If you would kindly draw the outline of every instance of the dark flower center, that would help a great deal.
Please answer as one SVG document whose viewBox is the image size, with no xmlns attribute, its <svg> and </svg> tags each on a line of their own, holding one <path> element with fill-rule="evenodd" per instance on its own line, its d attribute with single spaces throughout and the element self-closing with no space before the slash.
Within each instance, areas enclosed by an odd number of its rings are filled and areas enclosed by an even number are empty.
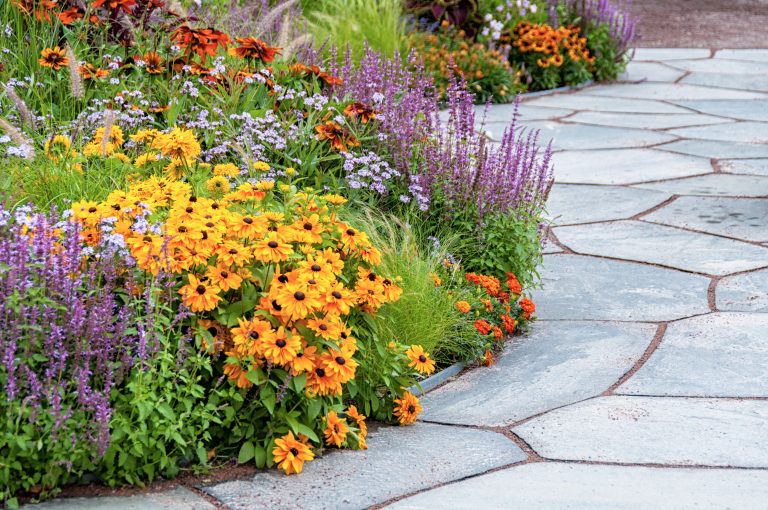
<svg viewBox="0 0 768 510">
<path fill-rule="evenodd" d="M 408 410 L 409 413 L 414 413 L 415 411 L 415 407 L 412 405 L 410 405 L 407 410 Z"/>
<path fill-rule="evenodd" d="M 296 448 L 291 448 L 290 451 L 292 455 L 297 456 L 299 452 L 298 451 Z"/>
<path fill-rule="evenodd" d="M 186 233 L 188 231 L 187 227 L 183 226 L 181 226 L 178 228 L 178 232 L 182 233 Z"/>
<path fill-rule="evenodd" d="M 352 229 L 347 229 L 346 232 L 346 234 L 350 236 L 354 236 L 355 235 L 355 231 Z"/>
<path fill-rule="evenodd" d="M 421 363 L 425 363 L 427 360 L 426 356 L 424 355 L 420 355 L 419 358 L 418 358 Z"/>
<path fill-rule="evenodd" d="M 313 264 L 311 267 L 311 270 L 315 272 L 318 272 L 322 270 L 321 266 L 317 264 Z"/>
<path fill-rule="evenodd" d="M 192 213 L 194 211 L 193 207 L 189 206 L 185 209 L 186 213 Z"/>
<path fill-rule="evenodd" d="M 302 301 L 305 299 L 305 295 L 303 292 L 299 291 L 298 291 L 294 293 L 294 298 L 298 301 Z"/>
<path fill-rule="evenodd" d="M 257 331 L 253 331 L 249 333 L 249 337 L 254 340 L 258 339 L 260 335 L 259 334 Z"/>
<path fill-rule="evenodd" d="M 345 358 L 341 356 L 339 356 L 335 358 L 336 363 L 340 365 L 344 365 L 346 362 Z"/>
<path fill-rule="evenodd" d="M 276 300 L 273 300 L 272 303 L 273 308 L 278 312 L 282 310 L 282 306 L 277 303 Z"/>
<path fill-rule="evenodd" d="M 206 292 L 206 287 L 203 285 L 198 285 L 196 289 L 196 292 L 201 295 L 205 294 Z"/>
<path fill-rule="evenodd" d="M 287 276 L 285 275 L 281 275 L 277 278 L 279 282 L 284 284 L 288 282 L 289 280 Z"/>
<path fill-rule="evenodd" d="M 312 279 L 308 280 L 308 282 L 310 285 L 314 285 L 318 282 L 316 280 Z"/>
<path fill-rule="evenodd" d="M 316 375 L 319 377 L 325 377 L 325 370 L 322 368 L 317 368 L 315 371 Z"/>
<path fill-rule="evenodd" d="M 249 225 L 253 223 L 253 219 L 249 217 L 245 217 L 243 220 L 243 222 Z"/>
<path fill-rule="evenodd" d="M 221 271 L 220 275 L 221 275 L 222 278 L 228 278 L 229 274 L 227 271 Z"/>
<path fill-rule="evenodd" d="M 144 242 L 151 242 L 152 240 L 153 239 L 149 236 L 144 236 L 143 239 Z"/>
<path fill-rule="evenodd" d="M 342 294 L 338 291 L 334 291 L 333 290 L 332 295 L 335 299 L 340 299 L 342 298 Z"/>
<path fill-rule="evenodd" d="M 195 203 L 193 202 L 197 202 L 197 197 L 193 197 L 195 196 L 189 198 L 189 201 Z"/>
<path fill-rule="evenodd" d="M 342 332 L 340 336 L 341 336 L 342 339 L 346 339 L 347 338 L 347 334 L 344 332 Z"/>
<path fill-rule="evenodd" d="M 209 327 L 207 330 L 210 335 L 215 337 L 218 333 L 218 332 L 217 328 L 212 326 L 213 327 Z"/>
<path fill-rule="evenodd" d="M 310 223 L 308 222 L 303 225 L 303 227 L 304 229 L 310 231 L 313 229 L 313 225 Z"/>
<path fill-rule="evenodd" d="M 93 213 L 97 211 L 98 209 L 95 207 L 90 207 L 88 210 L 89 213 Z"/>
<path fill-rule="evenodd" d="M 229 254 L 234 255 L 238 253 L 237 249 L 236 249 L 233 248 L 228 251 Z"/>
<path fill-rule="evenodd" d="M 281 348 L 282 348 L 286 346 L 286 341 L 282 339 L 279 339 L 276 341 L 276 345 Z"/>
<path fill-rule="evenodd" d="M 372 282 L 376 280 L 376 274 L 374 273 L 370 273 L 368 276 L 369 281 L 373 281 Z"/>
<path fill-rule="evenodd" d="M 272 241 L 268 242 L 268 247 L 274 249 L 275 249 L 278 247 L 278 243 L 275 241 Z"/>
<path fill-rule="evenodd" d="M 204 225 L 209 228 L 213 228 L 214 227 L 214 223 L 209 221 L 210 222 L 208 222 Z"/>
<path fill-rule="evenodd" d="M 319 327 L 320 330 L 323 331 L 327 331 L 328 329 L 327 325 L 323 324 L 322 323 Z"/>
</svg>

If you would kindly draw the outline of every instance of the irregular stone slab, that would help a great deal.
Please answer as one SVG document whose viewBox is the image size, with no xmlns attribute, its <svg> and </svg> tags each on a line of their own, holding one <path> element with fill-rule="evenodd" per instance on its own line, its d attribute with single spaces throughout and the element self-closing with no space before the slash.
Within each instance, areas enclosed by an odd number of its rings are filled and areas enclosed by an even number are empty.
<svg viewBox="0 0 768 510">
<path fill-rule="evenodd" d="M 544 288 L 532 293 L 537 306 L 537 314 L 541 319 L 576 320 L 661 321 L 675 319 L 708 312 L 707 293 L 709 278 L 641 264 L 573 255 L 546 255 L 541 273 Z"/>
<path fill-rule="evenodd" d="M 733 122 L 733 120 L 700 114 L 635 114 L 600 112 L 579 112 L 564 120 L 568 122 L 618 127 L 645 129 L 662 129 L 713 124 L 725 124 Z"/>
<path fill-rule="evenodd" d="M 527 336 L 510 341 L 495 366 L 476 368 L 460 378 L 429 393 L 423 400 L 425 409 L 420 419 L 443 423 L 488 426 L 504 426 L 545 411 L 601 394 L 627 372 L 641 356 L 654 337 L 656 326 L 648 324 L 618 323 L 544 321 L 536 324 Z"/>
<path fill-rule="evenodd" d="M 723 49 L 716 52 L 715 57 L 720 59 L 741 60 L 764 62 L 768 62 L 768 50 L 764 49 Z"/>
<path fill-rule="evenodd" d="M 711 55 L 710 50 L 698 48 L 637 48 L 634 54 L 633 61 L 661 61 L 681 59 L 709 59 Z"/>
<path fill-rule="evenodd" d="M 590 95 L 592 88 L 588 88 L 578 93 L 560 94 L 524 100 L 524 105 L 581 110 L 627 113 L 658 113 L 662 114 L 691 113 L 690 110 L 676 106 L 655 101 L 602 97 Z"/>
<path fill-rule="evenodd" d="M 259 473 L 250 481 L 238 481 L 228 482 L 203 489 L 234 510 L 247 510 L 287 508 L 296 510 L 311 509 L 361 509 L 405 494 L 487 471 L 500 466 L 525 460 L 526 456 L 514 443 L 501 434 L 480 430 L 421 423 L 406 427 L 382 427 L 371 431 L 368 440 L 369 449 L 364 451 L 331 451 L 321 458 L 306 464 L 301 476 L 286 476 L 274 470 Z"/>
<path fill-rule="evenodd" d="M 113 496 L 88 498 L 84 497 L 55 499 L 38 504 L 24 506 L 24 510 L 215 510 L 215 506 L 202 497 L 183 487 L 179 487 L 171 490 L 160 492 L 121 497 Z"/>
<path fill-rule="evenodd" d="M 612 97 L 659 100 L 703 100 L 726 99 L 764 99 L 768 97 L 766 94 L 755 92 L 706 87 L 694 85 L 661 83 L 653 83 L 647 82 L 636 84 L 625 84 L 603 85 L 589 89 L 589 94 Z"/>
<path fill-rule="evenodd" d="M 560 242 L 577 253 L 602 256 L 655 264 L 704 274 L 723 275 L 768 266 L 768 249 L 734 240 L 637 221 L 618 221 L 611 223 L 558 227 L 553 230 Z"/>
<path fill-rule="evenodd" d="M 621 219 L 625 219 L 647 210 L 659 204 L 671 196 L 657 191 L 643 190 L 617 186 L 603 186 L 556 184 L 551 190 L 547 204 L 548 215 L 556 225 L 568 225 Z M 594 206 L 599 203 L 599 207 Z"/>
<path fill-rule="evenodd" d="M 740 142 L 758 144 L 768 143 L 768 123 L 756 122 L 739 122 L 727 124 L 681 128 L 671 130 L 668 132 L 686 138 Z"/>
<path fill-rule="evenodd" d="M 692 73 L 681 80 L 680 83 L 713 87 L 717 87 L 743 90 L 768 92 L 768 78 L 764 75 L 749 74 L 739 75 L 716 73 Z"/>
<path fill-rule="evenodd" d="M 693 229 L 718 235 L 756 242 L 768 242 L 768 199 L 756 199 L 684 196 L 679 198 L 668 205 L 643 217 L 644 220 L 662 224 Z"/>
<path fill-rule="evenodd" d="M 731 397 L 768 397 L 768 321 L 768 314 L 716 313 L 670 323 L 661 343 L 647 362 L 624 384 L 617 389 L 617 394 L 640 395 Z"/>
<path fill-rule="evenodd" d="M 546 458 L 556 460 L 596 461 L 621 463 L 691 465 L 768 468 L 768 450 L 765 446 L 765 432 L 768 428 L 768 401 L 694 398 L 609 396 L 597 398 L 553 411 L 514 428 L 513 432 L 523 438 L 537 453 Z"/>
<path fill-rule="evenodd" d="M 637 188 L 653 189 L 669 193 L 684 195 L 763 197 L 768 196 L 768 177 L 745 175 L 724 174 L 720 173 L 672 180 L 654 183 L 638 184 Z"/>
<path fill-rule="evenodd" d="M 598 510 L 624 510 L 673 508 L 679 510 L 721 510 L 727 508 L 760 509 L 768 498 L 768 472 L 759 470 L 674 468 L 575 464 L 555 462 L 521 465 L 444 486 L 406 498 L 384 508 L 388 510 L 430 510 L 439 509 L 466 510 L 507 510 L 512 508 L 546 510 L 583 509 Z"/>
<path fill-rule="evenodd" d="M 526 103 L 521 103 L 519 110 L 520 118 L 524 120 L 549 120 L 567 116 L 575 111 L 570 109 L 533 106 Z M 514 112 L 514 104 L 494 104 L 487 110 L 486 123 L 499 122 L 509 123 L 512 119 Z M 475 106 L 475 113 L 477 120 L 481 119 L 486 106 Z"/>
<path fill-rule="evenodd" d="M 755 312 L 768 312 L 768 269 L 744 274 L 727 277 L 719 281 L 716 290 L 716 305 L 719 310 L 725 310 Z"/>
<path fill-rule="evenodd" d="M 557 183 L 592 184 L 634 184 L 642 182 L 693 176 L 711 173 L 713 169 L 710 161 L 706 159 L 651 149 L 625 149 L 621 150 L 586 151 L 568 151 L 554 154 L 553 159 L 555 178 Z"/>
<path fill-rule="evenodd" d="M 707 114 L 741 120 L 768 121 L 768 100 L 726 101 L 714 100 L 716 101 L 677 101 L 676 103 L 682 106 Z"/>
<path fill-rule="evenodd" d="M 604 149 L 630 147 L 643 147 L 668 142 L 676 139 L 675 136 L 654 131 L 596 126 L 567 124 L 534 121 L 525 123 L 526 127 L 542 130 L 540 134 L 542 142 L 546 144 L 551 140 L 554 149 L 565 150 L 588 149 Z"/>
<path fill-rule="evenodd" d="M 740 74 L 749 74 L 768 73 L 768 62 L 764 63 L 760 62 L 747 62 L 739 60 L 729 60 L 720 58 L 718 59 L 694 60 L 677 60 L 668 62 L 669 66 L 687 71 L 699 73 L 717 73 Z"/>
<path fill-rule="evenodd" d="M 652 62 L 639 62 L 633 61 L 628 64 L 626 71 L 619 78 L 620 81 L 635 81 L 646 80 L 654 82 L 673 82 L 682 77 L 686 72 L 678 69 L 675 69 L 660 63 Z"/>
<path fill-rule="evenodd" d="M 713 159 L 748 158 L 761 158 L 768 157 L 768 145 L 762 145 L 711 140 L 680 140 L 659 146 L 658 149 L 668 151 Z"/>
<path fill-rule="evenodd" d="M 737 174 L 745 174 L 765 176 L 768 177 L 768 159 L 746 159 L 742 160 L 725 160 L 719 161 L 720 168 L 725 172 Z"/>
</svg>

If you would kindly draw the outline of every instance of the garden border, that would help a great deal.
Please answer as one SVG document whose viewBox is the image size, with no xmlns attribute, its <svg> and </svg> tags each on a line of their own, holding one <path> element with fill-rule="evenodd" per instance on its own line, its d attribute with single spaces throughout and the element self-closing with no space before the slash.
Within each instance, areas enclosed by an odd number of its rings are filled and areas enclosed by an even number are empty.
<svg viewBox="0 0 768 510">
<path fill-rule="evenodd" d="M 467 365 L 463 362 L 458 362 L 415 384 L 406 389 L 417 396 L 421 396 L 435 389 L 439 386 L 446 382 L 451 378 L 460 374 Z"/>
</svg>

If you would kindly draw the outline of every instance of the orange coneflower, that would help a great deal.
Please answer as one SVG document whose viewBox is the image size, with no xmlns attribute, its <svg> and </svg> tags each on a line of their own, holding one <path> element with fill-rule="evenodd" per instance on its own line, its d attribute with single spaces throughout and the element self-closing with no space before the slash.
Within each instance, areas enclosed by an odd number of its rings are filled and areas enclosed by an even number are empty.
<svg viewBox="0 0 768 510">
<path fill-rule="evenodd" d="M 413 368 L 421 374 L 429 375 L 435 371 L 435 362 L 430 357 L 428 353 L 424 351 L 423 347 L 419 345 L 411 345 L 409 349 L 406 352 L 406 356 L 411 360 L 408 366 Z"/>
<path fill-rule="evenodd" d="M 227 269 L 211 266 L 206 274 L 207 275 L 211 283 L 219 287 L 224 291 L 233 290 L 237 289 L 241 286 L 243 279 L 237 273 Z"/>
<path fill-rule="evenodd" d="M 344 315 L 348 314 L 350 310 L 357 302 L 352 292 L 344 287 L 341 282 L 338 282 L 323 295 L 324 301 L 323 309 L 329 314 Z"/>
<path fill-rule="evenodd" d="M 352 353 L 347 350 L 343 349 L 341 351 L 332 349 L 320 356 L 320 362 L 327 373 L 337 378 L 343 384 L 354 378 L 355 373 L 358 363 L 352 357 Z"/>
<path fill-rule="evenodd" d="M 206 58 L 206 55 L 215 56 L 219 46 L 226 47 L 231 41 L 228 35 L 222 32 L 212 28 L 194 29 L 185 24 L 177 28 L 171 35 L 171 40 L 184 50 L 188 58 L 195 52 L 203 62 Z"/>
<path fill-rule="evenodd" d="M 346 414 L 348 417 L 355 421 L 360 431 L 359 435 L 363 438 L 367 435 L 367 426 L 365 422 L 366 416 L 360 414 L 355 406 L 352 405 L 347 408 Z"/>
<path fill-rule="evenodd" d="M 151 51 L 146 52 L 141 59 L 145 62 L 145 69 L 147 73 L 152 74 L 161 74 L 165 72 L 165 68 L 163 65 L 163 61 L 161 57 L 158 53 Z"/>
<path fill-rule="evenodd" d="M 65 51 L 58 46 L 53 47 L 55 48 L 46 48 L 41 51 L 41 57 L 38 61 L 42 66 L 51 68 L 54 70 L 58 70 L 69 65 L 69 60 L 66 56 Z"/>
<path fill-rule="evenodd" d="M 342 445 L 346 440 L 346 437 L 349 431 L 349 428 L 345 419 L 339 417 L 335 411 L 330 411 L 325 418 L 326 427 L 324 431 L 325 439 L 327 445 L 333 445 L 340 449 Z"/>
<path fill-rule="evenodd" d="M 400 399 L 394 399 L 395 404 L 394 413 L 401 425 L 408 425 L 414 423 L 422 408 L 417 398 L 410 392 L 406 391 Z"/>
<path fill-rule="evenodd" d="M 270 323 L 264 320 L 256 319 L 246 320 L 242 318 L 238 318 L 238 326 L 231 330 L 232 339 L 237 352 L 241 355 L 262 356 L 263 352 L 263 345 L 270 342 L 275 339 L 275 333 Z"/>
<path fill-rule="evenodd" d="M 243 38 L 236 38 L 236 42 L 241 46 L 228 49 L 230 55 L 245 59 L 254 60 L 260 60 L 266 63 L 272 62 L 276 55 L 280 54 L 281 47 L 270 47 L 265 41 L 252 37 L 247 37 Z"/>
<path fill-rule="evenodd" d="M 221 298 L 218 294 L 220 290 L 218 287 L 208 284 L 200 280 L 190 273 L 188 276 L 188 284 L 182 287 L 179 292 L 182 296 L 184 304 L 190 308 L 193 312 L 208 311 L 214 309 L 217 305 Z"/>
<path fill-rule="evenodd" d="M 287 474 L 301 473 L 304 462 L 314 460 L 314 455 L 309 446 L 296 439 L 291 431 L 288 434 L 275 440 L 275 446 L 272 452 L 274 462 Z"/>
<path fill-rule="evenodd" d="M 291 375 L 296 376 L 302 373 L 310 372 L 314 370 L 316 363 L 316 356 L 317 348 L 314 346 L 307 346 L 306 342 L 302 342 L 303 349 L 297 353 L 290 363 L 290 369 Z"/>
<path fill-rule="evenodd" d="M 355 102 L 350 104 L 344 109 L 343 114 L 351 118 L 359 118 L 362 124 L 366 124 L 370 120 L 376 118 L 377 112 L 371 108 L 359 102 Z"/>
<path fill-rule="evenodd" d="M 296 333 L 287 334 L 284 327 L 280 326 L 273 336 L 262 340 L 262 346 L 263 356 L 274 364 L 283 366 L 289 364 L 296 356 L 301 348 L 301 337 Z"/>
<path fill-rule="evenodd" d="M 341 152 L 347 152 L 349 147 L 355 147 L 360 146 L 360 142 L 347 130 L 335 122 L 330 120 L 318 125 L 315 128 L 317 139 L 321 141 L 325 140 L 329 140 L 332 148 Z"/>
<path fill-rule="evenodd" d="M 301 319 L 322 307 L 318 292 L 310 290 L 305 286 L 295 283 L 287 283 L 278 289 L 275 299 L 282 308 L 284 315 L 293 319 Z"/>
<path fill-rule="evenodd" d="M 342 386 L 339 380 L 334 375 L 327 373 L 325 369 L 321 366 L 315 366 L 313 370 L 307 373 L 307 380 L 306 387 L 308 395 L 317 395 L 324 396 L 329 395 L 334 396 L 341 395 L 342 391 Z"/>
<path fill-rule="evenodd" d="M 279 262 L 287 260 L 293 252 L 291 245 L 282 241 L 278 233 L 270 231 L 265 239 L 255 246 L 254 253 L 255 258 L 263 262 Z"/>
<path fill-rule="evenodd" d="M 126 13 L 130 14 L 132 10 L 137 3 L 136 0 L 94 0 L 91 5 L 95 8 L 98 8 L 106 5 L 113 11 L 122 10 Z"/>
<path fill-rule="evenodd" d="M 74 22 L 83 18 L 84 14 L 81 10 L 76 7 L 72 7 L 62 11 L 55 14 L 64 25 L 68 25 Z"/>
</svg>

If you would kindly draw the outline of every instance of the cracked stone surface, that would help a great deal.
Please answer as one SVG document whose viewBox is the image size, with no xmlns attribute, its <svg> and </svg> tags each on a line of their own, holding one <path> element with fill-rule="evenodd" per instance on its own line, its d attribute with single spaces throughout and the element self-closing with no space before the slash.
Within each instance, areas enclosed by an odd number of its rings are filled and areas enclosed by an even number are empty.
<svg viewBox="0 0 768 510">
<path fill-rule="evenodd" d="M 659 149 L 696 156 L 715 159 L 748 158 L 761 158 L 768 157 L 768 146 L 763 145 L 714 140 L 684 139 L 675 141 L 659 146 Z"/>
<path fill-rule="evenodd" d="M 668 199 L 670 195 L 660 192 L 616 186 L 602 186 L 555 184 L 551 190 L 547 205 L 549 216 L 556 225 L 566 225 L 622 219 L 628 218 L 645 211 Z M 597 202 L 601 203 L 601 207 L 594 207 Z"/>
<path fill-rule="evenodd" d="M 635 50 L 634 60 L 639 61 L 668 61 L 692 59 L 705 59 L 710 57 L 711 53 L 708 49 L 698 48 L 639 48 Z"/>
<path fill-rule="evenodd" d="M 745 274 L 731 276 L 723 279 L 717 285 L 716 302 L 718 309 L 723 310 L 755 312 L 768 312 L 768 269 Z"/>
<path fill-rule="evenodd" d="M 768 451 L 765 447 L 765 427 L 768 422 L 768 401 L 696 398 L 611 396 L 597 398 L 553 411 L 514 428 L 514 432 L 524 439 L 534 450 L 547 459 L 647 464 L 694 465 L 730 467 L 768 468 Z"/>
<path fill-rule="evenodd" d="M 422 423 L 407 427 L 382 427 L 369 433 L 368 441 L 369 449 L 362 451 L 329 451 L 323 458 L 306 464 L 301 476 L 287 476 L 275 470 L 257 474 L 252 480 L 228 482 L 203 489 L 234 510 L 248 510 L 284 508 L 341 510 L 362 508 L 385 501 L 393 497 L 484 472 L 494 468 L 526 460 L 526 454 L 502 434 L 486 431 Z M 477 448 L 480 443 L 486 447 Z"/>
<path fill-rule="evenodd" d="M 666 129 L 714 124 L 726 124 L 735 122 L 729 119 L 701 114 L 690 113 L 684 114 L 627 114 L 604 112 L 579 112 L 565 119 L 569 122 L 607 126 L 643 129 Z"/>
<path fill-rule="evenodd" d="M 684 320 L 670 324 L 659 347 L 649 361 L 627 382 L 617 389 L 617 394 L 675 396 L 768 397 L 768 319 L 768 314 L 717 313 Z"/>
<path fill-rule="evenodd" d="M 664 226 L 635 221 L 620 221 L 611 223 L 560 227 L 555 228 L 555 233 L 561 243 L 578 253 L 651 263 L 693 272 L 707 274 L 724 275 L 768 266 L 768 249 L 738 241 Z"/>
<path fill-rule="evenodd" d="M 768 99 L 763 100 L 739 101 L 677 101 L 676 104 L 702 113 L 735 119 L 744 120 L 768 121 Z"/>
<path fill-rule="evenodd" d="M 112 496 L 88 498 L 83 497 L 58 499 L 37 504 L 23 506 L 27 510 L 215 510 L 216 507 L 204 498 L 185 488 L 180 487 L 173 490 L 123 497 Z"/>
<path fill-rule="evenodd" d="M 567 255 L 549 255 L 544 257 L 542 276 L 544 288 L 533 292 L 533 298 L 537 305 L 537 315 L 543 319 L 566 320 L 598 320 L 649 321 L 672 320 L 708 312 L 707 298 L 708 278 L 667 269 L 629 262 L 617 261 L 599 258 Z"/>
<path fill-rule="evenodd" d="M 743 159 L 741 160 L 723 160 L 719 162 L 720 166 L 724 172 L 739 174 L 759 175 L 768 177 L 768 159 Z"/>
<path fill-rule="evenodd" d="M 645 101 L 621 98 L 612 98 L 593 96 L 583 92 L 571 94 L 565 94 L 546 96 L 525 100 L 524 105 L 581 110 L 626 113 L 657 113 L 661 114 L 680 113 L 691 113 L 690 110 L 682 107 L 650 100 Z"/>
<path fill-rule="evenodd" d="M 748 175 L 716 174 L 706 175 L 654 183 L 645 183 L 637 185 L 638 188 L 657 190 L 672 194 L 687 195 L 750 197 L 768 197 L 768 177 Z"/>
<path fill-rule="evenodd" d="M 765 199 L 683 196 L 663 208 L 644 216 L 644 220 L 662 224 L 686 228 L 722 236 L 763 243 L 768 242 L 768 210 Z"/>
<path fill-rule="evenodd" d="M 613 97 L 675 101 L 675 100 L 703 100 L 726 99 L 730 100 L 741 99 L 767 99 L 768 95 L 756 92 L 704 87 L 695 85 L 652 83 L 642 83 L 638 84 L 621 84 L 598 86 L 590 89 L 590 94 Z"/>
<path fill-rule="evenodd" d="M 700 175 L 713 172 L 710 160 L 656 150 L 624 149 L 620 150 L 586 151 L 578 150 L 557 153 L 552 157 L 555 168 L 555 181 L 561 183 L 588 184 L 629 184 Z"/>
<path fill-rule="evenodd" d="M 456 381 L 431 392 L 423 400 L 425 408 L 421 419 L 443 423 L 490 426 L 503 426 L 544 411 L 599 395 L 631 368 L 640 357 L 656 332 L 656 326 L 647 324 L 572 322 L 541 322 L 529 335 L 514 341 L 494 365 L 487 370 L 475 370 Z"/>
<path fill-rule="evenodd" d="M 629 63 L 625 72 L 618 78 L 622 81 L 631 81 L 629 82 L 644 80 L 655 82 L 673 82 L 685 75 L 685 71 L 678 70 L 660 63 L 652 62 L 642 62 L 634 61 Z"/>
<path fill-rule="evenodd" d="M 681 79 L 680 83 L 698 85 L 736 89 L 751 91 L 768 92 L 768 80 L 764 74 L 753 74 L 739 75 L 715 73 L 693 73 Z"/>
<path fill-rule="evenodd" d="M 553 462 L 528 464 L 488 474 L 445 486 L 401 500 L 385 508 L 389 510 L 432 510 L 437 508 L 459 510 L 507 510 L 511 508 L 547 510 L 557 510 L 587 508 L 591 510 L 625 510 L 673 508 L 679 510 L 720 510 L 732 507 L 737 500 L 739 508 L 760 509 L 768 498 L 768 472 L 761 471 L 718 469 L 699 470 L 688 468 L 657 468 L 637 466 L 586 465 Z"/>
<path fill-rule="evenodd" d="M 669 66 L 680 69 L 692 72 L 705 73 L 755 74 L 768 72 L 768 62 L 747 62 L 740 60 L 733 60 L 721 58 L 713 58 L 715 59 L 678 60 L 668 63 Z"/>
<path fill-rule="evenodd" d="M 740 122 L 733 124 L 715 125 L 709 126 L 689 127 L 670 130 L 669 133 L 686 138 L 740 142 L 744 142 L 756 144 L 768 143 L 768 123 L 756 122 Z"/>
</svg>

